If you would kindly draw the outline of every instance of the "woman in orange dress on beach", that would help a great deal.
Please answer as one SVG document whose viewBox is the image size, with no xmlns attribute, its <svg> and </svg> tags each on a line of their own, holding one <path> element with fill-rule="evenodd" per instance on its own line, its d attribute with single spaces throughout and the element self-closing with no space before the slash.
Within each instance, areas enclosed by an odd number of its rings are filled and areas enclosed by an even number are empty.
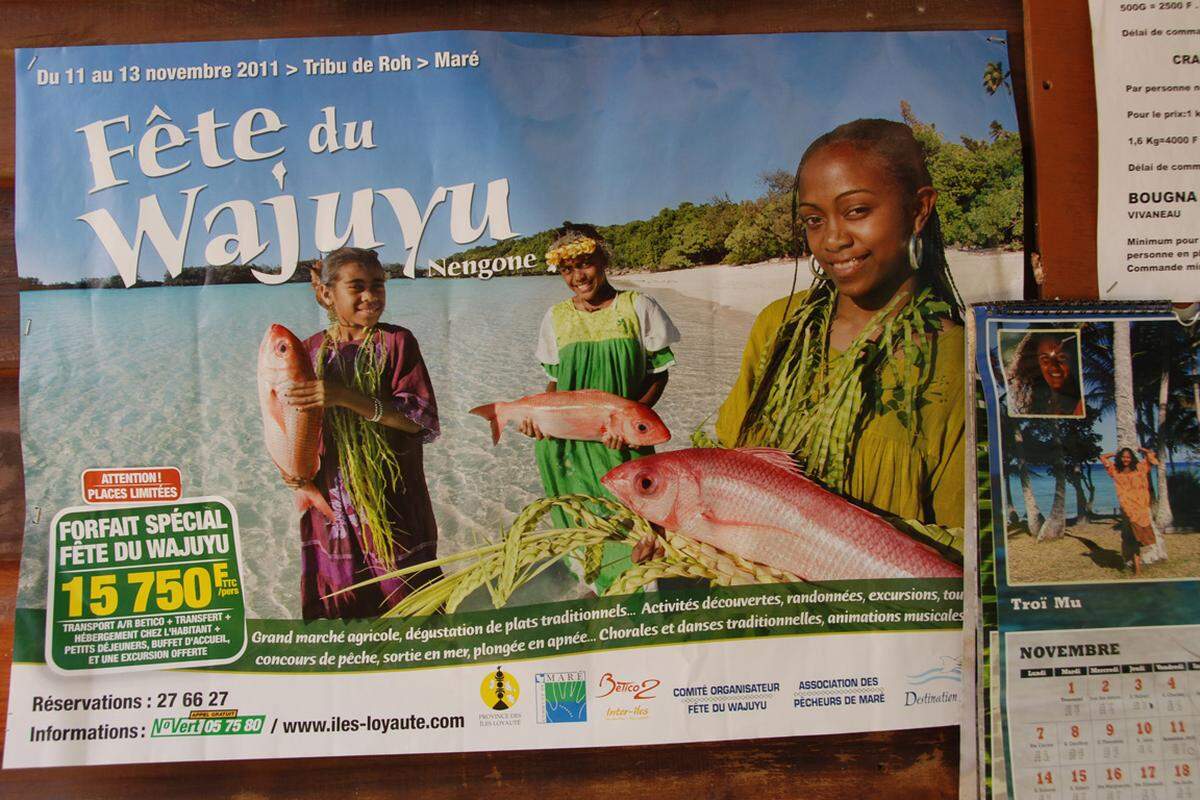
<svg viewBox="0 0 1200 800">
<path fill-rule="evenodd" d="M 1122 536 L 1122 554 L 1127 561 L 1132 560 L 1135 576 L 1140 576 L 1142 563 L 1141 548 L 1155 544 L 1156 538 L 1151 515 L 1151 498 L 1149 478 L 1150 469 L 1159 463 L 1155 452 L 1143 447 L 1138 448 L 1145 456 L 1145 460 L 1140 461 L 1132 449 L 1127 447 L 1113 453 L 1100 454 L 1101 461 L 1113 481 L 1120 506 L 1127 519 L 1132 537 Z"/>
</svg>

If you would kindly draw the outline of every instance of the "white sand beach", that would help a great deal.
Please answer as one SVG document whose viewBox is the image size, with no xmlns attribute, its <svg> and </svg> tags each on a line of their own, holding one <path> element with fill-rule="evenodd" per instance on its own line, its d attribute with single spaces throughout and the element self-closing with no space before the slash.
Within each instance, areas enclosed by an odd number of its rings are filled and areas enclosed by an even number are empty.
<svg viewBox="0 0 1200 800">
<path fill-rule="evenodd" d="M 670 289 L 685 295 L 756 315 L 770 302 L 787 294 L 792 286 L 794 262 L 777 260 L 742 266 L 712 265 L 659 273 L 633 273 L 613 276 L 614 282 L 623 288 L 652 289 Z M 953 276 L 966 303 L 1022 298 L 1023 252 L 963 251 L 953 249 L 946 252 Z M 796 289 L 806 289 L 813 281 L 806 260 L 801 260 Z"/>
</svg>

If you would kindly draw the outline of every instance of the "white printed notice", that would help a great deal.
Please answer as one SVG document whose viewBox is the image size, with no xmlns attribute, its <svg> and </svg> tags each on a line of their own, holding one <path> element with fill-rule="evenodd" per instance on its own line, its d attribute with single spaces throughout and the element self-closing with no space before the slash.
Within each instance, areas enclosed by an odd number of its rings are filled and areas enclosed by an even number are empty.
<svg viewBox="0 0 1200 800">
<path fill-rule="evenodd" d="M 1137 3 L 1090 0 L 1096 80 L 1099 145 L 1098 269 L 1100 296 L 1104 299 L 1156 299 L 1193 300 L 1200 296 L 1200 31 L 1200 2 L 1189 0 Z"/>
</svg>

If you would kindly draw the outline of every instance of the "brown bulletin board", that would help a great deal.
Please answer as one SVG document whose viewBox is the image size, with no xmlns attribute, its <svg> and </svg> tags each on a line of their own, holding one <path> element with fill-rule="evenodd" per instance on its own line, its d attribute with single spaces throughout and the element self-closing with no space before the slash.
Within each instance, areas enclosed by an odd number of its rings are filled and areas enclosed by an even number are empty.
<svg viewBox="0 0 1200 800">
<path fill-rule="evenodd" d="M 523 0 L 507 3 L 455 0 L 434 3 L 210 0 L 195 5 L 146 0 L 110 2 L 20 0 L 0 3 L 0 117 L 8 121 L 0 127 L 0 703 L 7 707 L 19 549 L 25 511 L 18 427 L 19 320 L 13 222 L 14 174 L 14 55 L 16 47 L 372 34 L 441 29 L 476 29 L 600 35 L 762 33 L 783 31 L 985 29 L 1005 30 L 1019 115 L 1027 150 L 1027 250 L 1042 253 L 1042 296 L 1095 297 L 1096 154 L 1095 105 L 1086 0 L 759 0 L 649 3 L 637 0 Z M 951 798 L 957 795 L 959 735 L 955 727 L 889 733 L 593 750 L 478 753 L 457 755 L 335 758 L 0 772 L 0 797 L 172 797 L 465 798 L 650 796 L 655 797 Z"/>
<path fill-rule="evenodd" d="M 1033 174 L 1036 189 L 1035 214 L 1027 213 L 1027 240 L 1040 255 L 1042 281 L 1036 296 L 1044 298 L 1093 299 L 1098 297 L 1096 224 L 1098 175 L 1096 99 L 1088 0 L 1025 0 L 1024 27 L 1026 34 L 1025 65 L 1031 124 L 1026 132 L 1034 150 L 1025 175 Z M 1033 221 L 1036 229 L 1028 231 L 1028 221 Z"/>
</svg>

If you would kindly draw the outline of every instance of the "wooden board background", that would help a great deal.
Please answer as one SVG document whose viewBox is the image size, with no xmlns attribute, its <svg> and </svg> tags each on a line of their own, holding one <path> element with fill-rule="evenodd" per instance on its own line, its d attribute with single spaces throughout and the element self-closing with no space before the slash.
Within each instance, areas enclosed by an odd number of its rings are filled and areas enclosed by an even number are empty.
<svg viewBox="0 0 1200 800">
<path fill-rule="evenodd" d="M 445 0 L 441 3 L 210 0 L 195 2 L 0 1 L 0 203 L 0 705 L 7 710 L 18 558 L 25 511 L 18 427 L 17 390 L 19 327 L 13 221 L 14 173 L 14 47 L 373 34 L 442 29 L 473 29 L 609 35 L 668 35 L 840 30 L 920 30 L 981 28 L 1005 30 L 1026 147 L 1028 250 L 1040 252 L 1042 284 L 1034 282 L 1036 259 L 1027 263 L 1029 296 L 1095 297 L 1096 136 L 1090 36 L 1086 0 L 757 0 L 647 3 L 637 0 L 508 2 Z M 649 794 L 657 798 L 949 798 L 957 795 L 958 731 L 951 727 L 901 732 L 648 747 L 424 756 L 368 757 L 6 771 L 0 774 L 0 797 L 208 797 L 487 798 L 567 795 L 579 799 Z M 65 397 L 62 414 L 75 413 Z"/>
</svg>

